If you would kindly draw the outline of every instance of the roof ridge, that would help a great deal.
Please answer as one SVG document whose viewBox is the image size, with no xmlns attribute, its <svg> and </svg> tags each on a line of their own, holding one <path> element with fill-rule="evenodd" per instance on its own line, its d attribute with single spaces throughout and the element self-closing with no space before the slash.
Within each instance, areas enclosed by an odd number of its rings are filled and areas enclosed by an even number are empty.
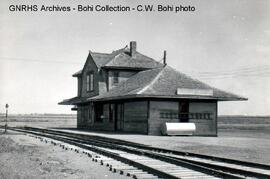
<svg viewBox="0 0 270 179">
<path fill-rule="evenodd" d="M 156 70 L 159 68 L 162 68 L 160 67 L 156 68 L 140 71 L 140 72 L 135 74 L 131 76 L 128 80 L 120 82 L 118 85 L 112 88 L 111 89 L 111 90 L 101 95 L 107 94 L 118 88 L 119 86 L 124 85 L 130 80 L 135 77 L 135 76 L 139 74 L 144 73 L 151 71 Z M 132 93 L 132 92 L 137 90 L 140 88 L 138 87 L 134 88 L 136 89 L 131 89 L 125 93 Z M 152 79 L 151 81 L 153 81 Z"/>
<path fill-rule="evenodd" d="M 149 82 L 150 83 L 142 88 L 144 89 L 142 89 L 135 94 L 141 94 L 145 91 L 156 82 L 161 75 L 165 67 L 164 66 L 162 67 L 158 67 L 161 68 L 162 68 L 155 78 Z M 158 69 L 158 68 L 153 68 L 155 69 L 151 69 L 151 70 Z"/>
<path fill-rule="evenodd" d="M 115 56 L 117 56 L 123 53 L 123 51 L 124 53 L 127 48 L 128 50 L 128 46 L 126 45 L 125 47 L 112 52 L 112 53 L 108 55 L 113 55 L 110 60 L 109 60 L 104 64 L 102 65 L 105 66 L 109 63 L 117 57 Z"/>
<path fill-rule="evenodd" d="M 117 53 L 117 52 L 128 49 L 128 48 L 127 44 L 126 46 L 117 50 L 113 50 L 111 54 Z"/>
<path fill-rule="evenodd" d="M 198 82 L 196 83 L 201 83 L 202 84 L 206 87 L 210 88 L 214 88 L 212 86 L 196 78 L 194 78 L 190 76 L 185 73 L 179 71 L 170 66 L 167 66 L 179 74 L 189 79 Z"/>
<path fill-rule="evenodd" d="M 194 78 L 186 74 L 174 69 L 173 67 L 169 66 L 167 67 L 170 68 L 181 75 L 184 76 L 190 80 L 192 80 L 203 85 L 204 87 L 204 88 L 200 88 L 202 89 L 206 88 L 205 87 L 208 88 L 213 90 L 217 92 L 218 91 L 220 92 L 229 94 L 234 96 L 240 99 L 246 100 L 249 99 L 241 95 L 237 95 L 231 92 L 229 92 L 226 90 L 222 90 L 217 88 L 202 81 L 196 78 Z"/>
<path fill-rule="evenodd" d="M 120 55 L 122 53 L 118 53 L 116 54 L 112 57 L 104 64 L 102 65 L 105 66 L 116 58 L 116 56 Z"/>
<path fill-rule="evenodd" d="M 144 57 L 145 57 L 157 63 L 161 64 L 163 63 L 161 63 L 155 59 L 146 55 L 143 54 L 138 51 L 135 52 L 143 56 Z"/>
<path fill-rule="evenodd" d="M 89 51 L 92 55 L 93 53 L 97 54 L 110 55 L 112 53 L 108 53 L 98 52 L 94 52 L 89 50 Z"/>
</svg>

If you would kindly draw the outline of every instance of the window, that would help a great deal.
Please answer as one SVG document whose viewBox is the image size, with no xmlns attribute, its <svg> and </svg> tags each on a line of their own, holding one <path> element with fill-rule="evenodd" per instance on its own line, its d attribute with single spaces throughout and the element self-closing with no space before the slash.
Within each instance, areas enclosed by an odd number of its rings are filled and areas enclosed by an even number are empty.
<svg viewBox="0 0 270 179">
<path fill-rule="evenodd" d="M 93 91 L 94 89 L 94 74 L 92 72 L 90 75 L 90 91 Z"/>
<path fill-rule="evenodd" d="M 119 72 L 115 71 L 117 72 L 113 72 L 113 84 L 115 84 L 119 83 Z"/>
<path fill-rule="evenodd" d="M 212 120 L 212 116 L 211 118 L 212 113 L 210 112 L 205 112 L 199 113 L 195 112 L 197 113 L 189 113 L 188 112 L 189 116 L 190 119 L 194 119 L 199 120 L 199 119 L 206 120 Z"/>
<path fill-rule="evenodd" d="M 93 72 L 90 72 L 88 75 L 87 73 L 86 80 L 87 91 L 93 91 L 94 89 L 94 76 Z"/>
<path fill-rule="evenodd" d="M 178 117 L 178 113 L 176 111 L 166 110 L 161 110 L 159 116 L 160 114 L 160 118 L 167 119 L 177 119 Z"/>
</svg>

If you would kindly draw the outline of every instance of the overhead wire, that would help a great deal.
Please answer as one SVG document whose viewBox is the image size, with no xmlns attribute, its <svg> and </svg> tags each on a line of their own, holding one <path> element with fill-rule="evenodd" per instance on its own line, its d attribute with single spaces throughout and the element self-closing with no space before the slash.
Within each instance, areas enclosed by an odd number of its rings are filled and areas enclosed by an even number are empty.
<svg viewBox="0 0 270 179">
<path fill-rule="evenodd" d="M 263 66 L 247 67 L 229 70 L 217 71 L 213 71 L 195 72 L 193 71 L 188 73 L 190 76 L 195 77 L 201 79 L 222 79 L 226 78 L 243 77 L 269 77 L 270 75 L 270 67 L 269 65 L 265 65 Z"/>
<path fill-rule="evenodd" d="M 9 60 L 12 61 L 20 61 L 33 62 L 48 63 L 53 63 L 68 64 L 83 64 L 78 62 L 64 61 L 48 60 L 42 60 L 34 59 L 26 58 L 22 58 L 6 57 L 0 57 L 0 60 L 3 61 Z"/>
<path fill-rule="evenodd" d="M 261 65 L 259 66 L 254 66 L 250 67 L 250 66 L 243 67 L 236 69 L 229 70 L 211 71 L 197 71 L 199 72 L 192 71 L 188 72 L 189 76 L 194 77 L 205 80 L 212 79 L 223 79 L 227 78 L 246 77 L 270 77 L 270 65 Z M 4 57 L 0 57 L 0 61 L 6 60 L 15 61 L 37 62 L 44 63 L 52 63 L 81 65 L 83 64 L 79 62 L 69 61 L 64 61 L 48 60 L 44 60 L 25 58 L 24 58 Z M 162 59 L 158 62 L 160 62 L 164 59 Z"/>
</svg>

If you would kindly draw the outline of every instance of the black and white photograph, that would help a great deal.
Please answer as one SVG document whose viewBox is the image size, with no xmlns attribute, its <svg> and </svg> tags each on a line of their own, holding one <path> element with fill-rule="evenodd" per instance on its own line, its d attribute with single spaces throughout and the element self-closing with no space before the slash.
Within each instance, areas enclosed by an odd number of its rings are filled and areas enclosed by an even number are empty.
<svg viewBox="0 0 270 179">
<path fill-rule="evenodd" d="M 189 0 L 139 0 L 135 1 L 127 0 L 39 0 L 0 0 L 0 179 L 50 179 L 54 178 L 87 179 L 177 179 L 205 179 L 220 178 L 237 179 L 252 178 L 265 179 L 270 178 L 270 1 L 266 0 L 207 0 L 203 1 Z"/>
</svg>

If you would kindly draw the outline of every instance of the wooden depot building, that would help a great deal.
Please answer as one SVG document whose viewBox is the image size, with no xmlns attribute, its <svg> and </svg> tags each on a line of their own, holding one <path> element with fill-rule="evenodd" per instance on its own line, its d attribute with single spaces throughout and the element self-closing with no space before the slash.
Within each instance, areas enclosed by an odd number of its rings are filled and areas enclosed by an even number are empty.
<svg viewBox="0 0 270 179">
<path fill-rule="evenodd" d="M 217 101 L 227 101 L 246 100 L 246 98 L 214 88 L 204 83 L 189 77 L 184 74 L 177 71 L 166 64 L 166 53 L 164 53 L 164 62 L 160 63 L 151 58 L 139 53 L 136 49 L 136 42 L 132 41 L 129 48 L 127 47 L 108 53 L 98 53 L 90 51 L 84 65 L 83 69 L 72 75 L 78 79 L 78 93 L 76 97 L 64 100 L 58 104 L 67 105 L 74 105 L 73 110 L 77 110 L 77 127 L 92 130 L 114 131 L 135 133 L 153 135 L 161 135 L 160 128 L 164 122 L 194 123 L 196 127 L 194 135 L 217 136 L 217 116 L 218 114 Z"/>
</svg>

